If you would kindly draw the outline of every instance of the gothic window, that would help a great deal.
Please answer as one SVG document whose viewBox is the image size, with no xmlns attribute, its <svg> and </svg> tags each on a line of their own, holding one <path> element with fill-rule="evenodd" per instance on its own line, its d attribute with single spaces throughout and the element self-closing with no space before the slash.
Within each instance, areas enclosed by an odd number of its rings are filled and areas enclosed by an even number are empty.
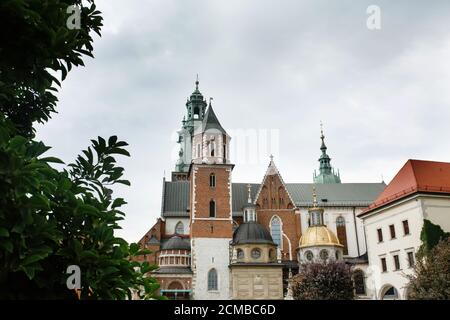
<svg viewBox="0 0 450 320">
<path fill-rule="evenodd" d="M 216 215 L 216 204 L 214 200 L 212 199 L 211 198 L 209 205 L 209 217 L 214 218 Z"/>
<path fill-rule="evenodd" d="M 346 225 L 344 217 L 340 216 L 336 219 L 336 226 L 337 234 L 340 244 L 344 245 L 343 250 L 344 255 L 347 255 L 348 253 L 347 240 Z"/>
<path fill-rule="evenodd" d="M 279 217 L 278 216 L 274 216 L 271 221 L 270 225 L 271 235 L 273 240 L 281 250 L 282 246 L 282 230 L 281 221 Z"/>
<path fill-rule="evenodd" d="M 200 108 L 196 107 L 194 109 L 194 119 L 198 119 L 199 117 L 199 109 Z"/>
<path fill-rule="evenodd" d="M 354 271 L 353 278 L 355 290 L 355 294 L 358 295 L 366 295 L 365 282 L 365 276 L 363 271 L 359 269 L 358 269 Z"/>
<path fill-rule="evenodd" d="M 216 185 L 216 178 L 214 173 L 211 173 L 210 176 L 210 187 L 215 187 Z"/>
<path fill-rule="evenodd" d="M 178 234 L 184 234 L 184 225 L 180 220 L 176 225 L 175 229 L 175 233 Z"/>
<path fill-rule="evenodd" d="M 216 269 L 211 269 L 208 273 L 208 291 L 217 290 L 218 290 L 218 277 Z"/>
</svg>

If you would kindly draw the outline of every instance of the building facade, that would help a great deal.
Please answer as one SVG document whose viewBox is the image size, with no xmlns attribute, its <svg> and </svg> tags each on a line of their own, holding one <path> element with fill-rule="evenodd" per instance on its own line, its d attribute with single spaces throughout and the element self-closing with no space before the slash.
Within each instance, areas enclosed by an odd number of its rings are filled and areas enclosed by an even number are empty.
<svg viewBox="0 0 450 320">
<path fill-rule="evenodd" d="M 230 161 L 229 147 L 231 139 L 220 123 L 211 104 L 206 102 L 199 90 L 199 84 L 197 79 L 194 91 L 186 103 L 186 114 L 182 121 L 178 142 L 180 146 L 179 156 L 170 182 L 163 178 L 161 216 L 139 242 L 154 252 L 143 259 L 160 262 L 161 255 L 167 255 L 166 244 L 175 236 L 189 243 L 190 273 L 183 269 L 179 274 L 183 288 L 172 289 L 170 281 L 177 281 L 175 272 L 169 275 L 161 286 L 161 292 L 172 297 L 183 290 L 182 298 L 199 299 L 230 299 L 246 296 L 236 292 L 235 279 L 237 274 L 250 274 L 255 266 L 247 265 L 237 265 L 233 261 L 233 237 L 241 224 L 246 223 L 249 213 L 256 223 L 267 231 L 276 247 L 276 266 L 266 266 L 271 278 L 281 274 L 282 296 L 288 295 L 288 279 L 299 271 L 298 247 L 300 239 L 310 226 L 309 211 L 315 204 L 323 209 L 323 225 L 335 235 L 342 247 L 342 258 L 355 266 L 360 265 L 363 274 L 367 265 L 367 254 L 363 223 L 358 215 L 368 207 L 386 187 L 385 183 L 342 183 L 340 174 L 332 168 L 322 129 L 319 162 L 319 173 L 314 172 L 313 183 L 286 183 L 272 157 L 261 183 L 239 183 L 232 180 L 233 165 Z M 259 285 L 264 285 L 264 290 L 278 281 L 267 280 L 261 275 Z M 166 266 L 161 266 L 154 274 L 159 276 Z M 317 197 L 314 205 L 313 187 Z M 171 266 L 170 272 L 178 270 Z"/>
<path fill-rule="evenodd" d="M 363 219 L 367 241 L 370 276 L 367 282 L 372 296 L 376 299 L 408 299 L 408 281 L 405 275 L 412 274 L 416 254 L 422 243 L 420 237 L 425 218 L 440 227 L 446 232 L 450 231 L 450 163 L 415 160 L 408 160 L 385 189 L 368 209 L 358 216 Z"/>
</svg>

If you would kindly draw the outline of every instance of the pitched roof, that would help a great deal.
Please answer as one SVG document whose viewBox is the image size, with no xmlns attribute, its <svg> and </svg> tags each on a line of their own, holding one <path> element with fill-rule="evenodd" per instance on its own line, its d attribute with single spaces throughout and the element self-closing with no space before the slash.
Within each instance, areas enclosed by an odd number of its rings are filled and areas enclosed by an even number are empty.
<svg viewBox="0 0 450 320">
<path fill-rule="evenodd" d="M 295 205 L 301 207 L 312 206 L 313 202 L 313 187 L 315 187 L 319 205 L 323 207 L 338 206 L 351 206 L 364 207 L 369 206 L 378 195 L 383 191 L 386 186 L 384 183 L 350 183 L 328 184 L 298 183 L 287 183 L 286 185 L 295 202 Z"/>
<path fill-rule="evenodd" d="M 286 187 L 296 206 L 301 207 L 308 207 L 313 205 L 312 189 L 314 185 L 316 187 L 316 191 L 320 206 L 326 207 L 335 206 L 346 206 L 367 207 L 383 191 L 386 186 L 384 183 L 353 183 L 331 184 L 293 183 L 286 183 Z M 177 181 L 175 182 L 165 182 L 162 217 L 189 217 L 188 207 L 189 207 L 189 181 Z M 242 216 L 242 209 L 247 203 L 248 196 L 247 189 L 248 183 L 232 183 L 232 211 L 234 217 Z M 256 194 L 261 184 L 252 183 L 251 186 L 252 199 L 256 199 Z"/>
<path fill-rule="evenodd" d="M 375 209 L 385 205 L 404 198 L 412 194 L 419 192 L 450 194 L 450 163 L 419 160 L 413 160 L 409 159 L 396 175 L 385 189 L 370 206 L 369 208 L 360 215 L 363 215 Z"/>
<path fill-rule="evenodd" d="M 189 216 L 189 181 L 178 181 L 174 182 L 166 181 L 163 184 L 162 214 L 164 217 L 173 216 Z"/>
<path fill-rule="evenodd" d="M 202 130 L 203 132 L 211 128 L 213 128 L 221 131 L 226 134 L 226 132 L 221 125 L 216 115 L 215 114 L 211 104 L 210 104 L 203 120 L 202 126 Z"/>
</svg>

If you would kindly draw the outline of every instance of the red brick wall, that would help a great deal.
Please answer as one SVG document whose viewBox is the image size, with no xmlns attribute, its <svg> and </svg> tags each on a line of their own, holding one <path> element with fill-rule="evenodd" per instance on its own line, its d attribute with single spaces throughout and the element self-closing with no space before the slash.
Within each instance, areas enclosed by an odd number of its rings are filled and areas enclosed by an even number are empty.
<svg viewBox="0 0 450 320">
<path fill-rule="evenodd" d="M 277 215 L 282 220 L 282 231 L 290 241 L 291 245 L 291 250 L 292 260 L 297 260 L 296 255 L 296 250 L 301 234 L 300 215 L 295 215 L 294 205 L 291 201 L 289 196 L 283 184 L 278 175 L 272 175 L 266 177 L 261 191 L 256 202 L 257 214 L 258 222 L 264 225 L 270 231 L 270 222 L 273 216 Z M 289 243 L 284 236 L 283 239 L 282 260 L 289 260 Z"/>
<path fill-rule="evenodd" d="M 231 166 L 215 165 L 206 166 L 198 165 L 194 165 L 190 176 L 191 186 L 191 195 L 190 199 L 194 200 L 194 196 L 193 192 L 195 191 L 195 214 L 194 211 L 194 204 L 191 202 L 191 237 L 231 238 L 232 234 L 232 221 L 230 218 L 231 211 L 230 202 L 231 197 L 229 183 Z M 210 202 L 212 198 L 216 204 L 216 212 L 215 219 L 210 219 Z M 216 181 L 215 187 L 210 187 L 210 175 L 214 172 Z M 192 220 L 202 218 L 207 220 Z M 226 220 L 215 220 L 217 219 L 228 219 Z"/>
</svg>

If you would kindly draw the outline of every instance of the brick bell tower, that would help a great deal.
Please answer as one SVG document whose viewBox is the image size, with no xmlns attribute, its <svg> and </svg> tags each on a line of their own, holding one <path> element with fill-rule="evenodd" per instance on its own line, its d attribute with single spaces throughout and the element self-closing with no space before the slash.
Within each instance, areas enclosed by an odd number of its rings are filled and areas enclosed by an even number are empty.
<svg viewBox="0 0 450 320">
<path fill-rule="evenodd" d="M 210 101 L 208 108 L 201 125 L 196 128 L 193 133 L 192 152 L 192 161 L 189 172 L 190 190 L 190 230 L 193 279 L 192 284 L 193 290 L 192 299 L 230 299 L 229 289 L 230 285 L 229 256 L 229 244 L 232 239 L 232 203 L 231 199 L 232 191 L 231 175 L 234 165 L 230 164 L 229 155 L 229 147 L 230 137 L 222 127 L 215 114 Z"/>
</svg>

